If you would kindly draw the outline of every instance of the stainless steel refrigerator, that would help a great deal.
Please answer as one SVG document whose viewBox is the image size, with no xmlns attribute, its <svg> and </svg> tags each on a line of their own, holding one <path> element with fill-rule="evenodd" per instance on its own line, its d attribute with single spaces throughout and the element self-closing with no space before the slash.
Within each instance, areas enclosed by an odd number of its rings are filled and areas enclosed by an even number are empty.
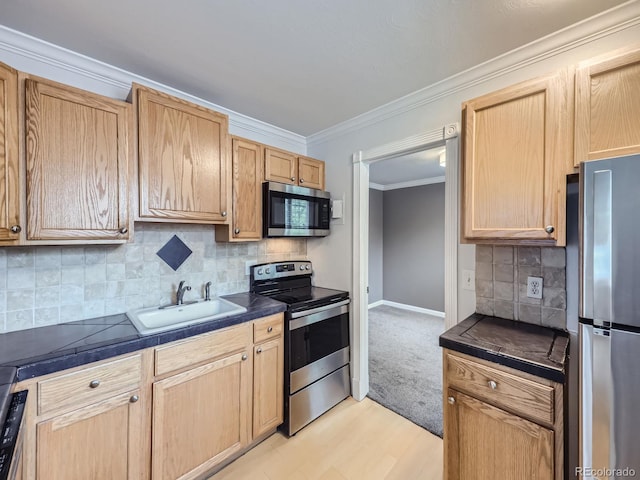
<svg viewBox="0 0 640 480">
<path fill-rule="evenodd" d="M 580 407 L 580 467 L 583 478 L 618 479 L 640 476 L 640 154 L 616 158 L 586 162 L 581 165 L 580 178 L 581 233 L 580 326 L 581 370 Z"/>
</svg>

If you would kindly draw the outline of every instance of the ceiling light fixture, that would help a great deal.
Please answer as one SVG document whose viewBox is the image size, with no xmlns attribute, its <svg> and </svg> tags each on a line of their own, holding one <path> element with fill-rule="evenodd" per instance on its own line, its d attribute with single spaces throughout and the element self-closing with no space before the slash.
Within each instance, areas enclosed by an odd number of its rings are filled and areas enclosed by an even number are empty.
<svg viewBox="0 0 640 480">
<path fill-rule="evenodd" d="M 439 153 L 439 165 L 442 167 L 446 167 L 446 150 L 444 150 Z"/>
</svg>

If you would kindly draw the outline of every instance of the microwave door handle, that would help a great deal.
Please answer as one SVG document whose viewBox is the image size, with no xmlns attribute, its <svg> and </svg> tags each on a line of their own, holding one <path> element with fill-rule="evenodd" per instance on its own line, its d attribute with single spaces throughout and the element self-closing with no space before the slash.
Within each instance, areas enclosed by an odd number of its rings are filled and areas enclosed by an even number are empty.
<svg viewBox="0 0 640 480">
<path fill-rule="evenodd" d="M 593 272 L 593 318 L 595 326 L 609 326 L 613 320 L 612 299 L 612 170 L 600 170 L 593 173 L 593 254 L 592 258 Z"/>
</svg>

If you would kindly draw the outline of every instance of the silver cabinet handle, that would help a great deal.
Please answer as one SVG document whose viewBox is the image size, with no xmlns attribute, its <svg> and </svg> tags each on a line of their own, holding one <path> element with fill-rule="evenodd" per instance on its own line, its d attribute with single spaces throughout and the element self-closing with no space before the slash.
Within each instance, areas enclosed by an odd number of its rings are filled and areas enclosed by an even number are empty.
<svg viewBox="0 0 640 480">
<path fill-rule="evenodd" d="M 121 234 L 127 234 L 128 232 L 128 228 L 124 227 L 119 230 L 120 235 Z"/>
<path fill-rule="evenodd" d="M 551 225 L 549 225 L 545 227 L 545 232 L 549 234 L 552 234 L 555 230 L 555 228 Z"/>
<path fill-rule="evenodd" d="M 97 388 L 100 384 L 101 382 L 98 380 L 94 380 L 90 382 L 89 387 L 93 389 Z"/>
<path fill-rule="evenodd" d="M 234 232 L 236 235 L 240 233 L 240 229 L 238 228 L 237 227 L 234 231 Z"/>
<path fill-rule="evenodd" d="M 247 360 L 248 357 L 247 354 L 243 354 L 241 358 L 243 361 Z"/>
<path fill-rule="evenodd" d="M 135 395 L 131 396 L 129 400 L 131 402 L 129 403 L 134 403 L 138 402 L 139 398 L 139 396 L 138 395 Z"/>
<path fill-rule="evenodd" d="M 220 214 L 224 217 L 228 216 L 227 215 L 227 212 L 225 211 L 224 211 Z"/>
<path fill-rule="evenodd" d="M 295 181 L 295 177 L 292 176 L 291 179 L 292 183 L 293 182 Z"/>
<path fill-rule="evenodd" d="M 257 355 L 258 354 L 262 353 L 262 348 L 260 347 L 258 347 L 256 351 Z"/>
<path fill-rule="evenodd" d="M 267 329 L 267 332 L 270 333 L 273 331 L 273 327 L 271 326 L 270 325 Z"/>
<path fill-rule="evenodd" d="M 305 182 L 304 181 L 301 177 L 299 180 L 299 184 L 300 182 L 301 184 Z"/>
<path fill-rule="evenodd" d="M 488 386 L 493 390 L 495 390 L 497 387 L 497 383 L 495 381 L 491 380 L 489 381 L 488 382 Z"/>
<path fill-rule="evenodd" d="M 22 230 L 20 225 L 14 225 L 10 227 L 10 231 L 15 234 L 22 232 L 20 231 Z"/>
<path fill-rule="evenodd" d="M 448 399 L 448 403 L 452 405 L 455 404 L 455 398 L 453 396 L 449 396 Z"/>
</svg>

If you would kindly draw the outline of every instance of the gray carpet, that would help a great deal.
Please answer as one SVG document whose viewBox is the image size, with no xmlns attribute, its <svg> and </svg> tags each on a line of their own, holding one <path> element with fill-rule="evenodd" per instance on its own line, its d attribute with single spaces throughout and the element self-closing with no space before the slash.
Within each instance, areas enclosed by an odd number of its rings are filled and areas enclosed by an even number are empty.
<svg viewBox="0 0 640 480">
<path fill-rule="evenodd" d="M 438 337 L 444 330 L 444 320 L 441 318 L 382 305 L 369 310 L 369 375 L 370 389 L 368 397 L 442 438 L 442 353 L 438 343 Z"/>
</svg>

